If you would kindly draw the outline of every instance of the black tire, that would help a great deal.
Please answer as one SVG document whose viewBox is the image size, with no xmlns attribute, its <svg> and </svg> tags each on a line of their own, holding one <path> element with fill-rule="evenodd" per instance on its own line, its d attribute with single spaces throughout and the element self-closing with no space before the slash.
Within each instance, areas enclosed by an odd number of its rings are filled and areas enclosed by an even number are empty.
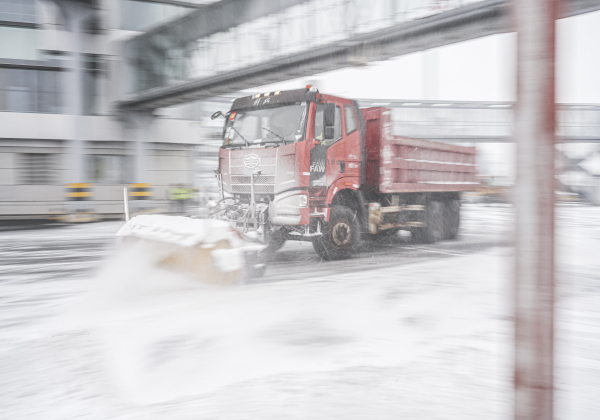
<svg viewBox="0 0 600 420">
<path fill-rule="evenodd" d="M 460 223 L 460 200 L 450 200 L 443 203 L 445 204 L 444 208 L 445 212 L 444 218 L 445 226 L 445 230 L 444 239 L 449 240 L 457 239 L 456 238 L 458 234 Z"/>
<path fill-rule="evenodd" d="M 323 244 L 322 246 L 323 237 L 319 238 L 318 238 L 312 241 L 313 248 L 316 253 L 322 258 L 324 258 L 324 256 L 325 250 Z"/>
<path fill-rule="evenodd" d="M 326 232 L 319 238 L 313 241 L 313 248 L 321 258 L 328 260 L 336 260 L 349 258 L 358 253 L 361 241 L 360 238 L 360 224 L 357 216 L 355 212 L 344 206 L 334 205 L 331 209 L 330 220 Z"/>
<path fill-rule="evenodd" d="M 426 225 L 414 231 L 413 235 L 416 242 L 428 244 L 443 240 L 445 235 L 444 210 L 445 207 L 443 202 L 439 201 L 428 201 L 426 207 L 426 214 L 425 221 Z"/>
</svg>

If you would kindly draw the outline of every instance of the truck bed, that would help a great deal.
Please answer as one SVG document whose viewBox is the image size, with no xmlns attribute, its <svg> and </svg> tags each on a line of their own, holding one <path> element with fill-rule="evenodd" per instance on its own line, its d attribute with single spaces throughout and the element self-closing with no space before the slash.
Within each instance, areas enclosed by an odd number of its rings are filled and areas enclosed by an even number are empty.
<svg viewBox="0 0 600 420">
<path fill-rule="evenodd" d="M 475 160 L 476 156 L 476 148 L 453 145 L 420 139 L 416 139 L 392 135 L 392 128 L 389 109 L 377 107 L 361 109 L 366 126 L 365 148 L 366 160 L 366 184 L 382 193 L 473 191 L 477 185 Z"/>
</svg>

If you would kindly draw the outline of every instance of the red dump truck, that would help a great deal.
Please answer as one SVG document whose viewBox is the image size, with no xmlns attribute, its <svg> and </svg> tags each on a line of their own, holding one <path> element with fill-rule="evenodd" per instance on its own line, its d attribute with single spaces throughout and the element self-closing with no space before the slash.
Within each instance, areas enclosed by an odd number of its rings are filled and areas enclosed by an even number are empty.
<svg viewBox="0 0 600 420">
<path fill-rule="evenodd" d="M 428 243 L 457 237 L 460 218 L 460 193 L 475 188 L 475 148 L 393 136 L 389 109 L 379 107 L 360 109 L 356 101 L 320 93 L 315 87 L 303 89 L 262 93 L 236 99 L 228 113 L 215 112 L 212 118 L 224 117 L 223 140 L 216 172 L 222 196 L 220 203 L 212 211 L 213 215 L 230 220 L 241 233 L 267 244 L 267 250 L 275 251 L 287 240 L 310 241 L 318 254 L 327 260 L 346 258 L 357 252 L 364 237 L 389 235 L 400 230 L 409 230 L 417 241 Z"/>
</svg>

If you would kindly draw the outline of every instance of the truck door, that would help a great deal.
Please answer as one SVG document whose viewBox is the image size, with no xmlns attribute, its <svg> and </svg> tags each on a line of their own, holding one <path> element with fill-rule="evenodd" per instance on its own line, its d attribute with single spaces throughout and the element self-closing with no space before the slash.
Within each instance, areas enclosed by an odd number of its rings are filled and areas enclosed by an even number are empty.
<svg viewBox="0 0 600 420">
<path fill-rule="evenodd" d="M 317 111 L 315 117 L 315 138 L 321 142 L 311 150 L 311 186 L 331 186 L 338 178 L 353 177 L 347 181 L 359 186 L 360 178 L 361 152 L 360 142 L 361 138 L 358 126 L 357 111 L 351 103 L 346 104 L 336 103 L 335 112 L 334 139 L 323 140 L 323 119 L 324 105 L 317 104 Z"/>
</svg>

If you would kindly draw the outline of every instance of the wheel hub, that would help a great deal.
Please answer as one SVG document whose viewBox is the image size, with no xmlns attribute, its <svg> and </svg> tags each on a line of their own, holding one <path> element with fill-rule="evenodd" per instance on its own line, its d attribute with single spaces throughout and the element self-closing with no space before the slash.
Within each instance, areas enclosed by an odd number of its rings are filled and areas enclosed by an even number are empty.
<svg viewBox="0 0 600 420">
<path fill-rule="evenodd" d="M 352 238 L 351 228 L 349 224 L 345 221 L 340 221 L 333 226 L 331 234 L 331 243 L 334 247 L 338 249 L 342 249 L 346 247 L 350 242 Z"/>
</svg>

